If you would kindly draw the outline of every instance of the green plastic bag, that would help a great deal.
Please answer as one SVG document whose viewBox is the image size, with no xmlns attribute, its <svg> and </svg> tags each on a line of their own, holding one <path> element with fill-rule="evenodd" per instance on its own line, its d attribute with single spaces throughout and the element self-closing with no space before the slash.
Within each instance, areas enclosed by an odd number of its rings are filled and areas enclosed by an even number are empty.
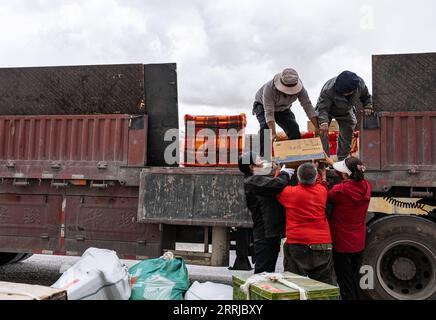
<svg viewBox="0 0 436 320">
<path fill-rule="evenodd" d="M 160 258 L 144 260 L 130 268 L 129 273 L 131 277 L 131 282 L 132 292 L 130 300 L 182 300 L 185 293 L 189 288 L 190 285 L 188 272 L 184 260 L 180 257 L 175 257 L 169 252 Z"/>
</svg>

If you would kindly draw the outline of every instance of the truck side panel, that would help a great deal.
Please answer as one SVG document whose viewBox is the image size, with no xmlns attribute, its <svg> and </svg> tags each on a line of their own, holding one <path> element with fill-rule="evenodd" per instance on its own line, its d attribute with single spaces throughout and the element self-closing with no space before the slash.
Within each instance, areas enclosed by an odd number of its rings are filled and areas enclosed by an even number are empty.
<svg viewBox="0 0 436 320">
<path fill-rule="evenodd" d="M 138 222 L 206 226 L 239 227 L 252 227 L 251 216 L 246 206 L 245 201 L 243 182 L 243 176 L 237 169 L 209 168 L 148 168 L 141 171 L 139 196 L 138 217 Z"/>
<path fill-rule="evenodd" d="M 0 251 L 21 252 L 39 252 L 59 254 L 80 254 L 90 246 L 114 249 L 123 257 L 155 257 L 161 255 L 161 229 L 157 223 L 137 224 L 138 187 L 140 170 L 146 165 L 165 166 L 164 151 L 169 143 L 163 140 L 168 129 L 178 129 L 177 78 L 176 64 L 131 64 L 117 65 L 17 68 L 0 68 L 0 240 Z"/>
<path fill-rule="evenodd" d="M 75 252 L 82 252 L 87 249 L 90 245 L 103 245 L 107 248 L 117 248 L 120 253 L 128 253 L 132 255 L 137 255 L 158 256 L 160 253 L 160 234 L 158 225 L 154 224 L 141 224 L 137 223 L 137 198 L 117 197 L 108 195 L 96 197 L 88 196 L 67 196 L 66 201 L 65 216 L 66 214 L 65 250 Z"/>
<path fill-rule="evenodd" d="M 366 177 L 370 180 L 373 187 L 373 191 L 379 194 L 384 193 L 396 187 L 411 191 L 415 188 L 436 188 L 436 182 L 436 53 L 415 54 L 374 55 L 372 59 L 373 85 L 373 97 L 374 107 L 379 116 L 379 127 L 363 128 L 360 143 L 362 152 L 361 156 L 367 168 Z M 424 189 L 422 194 L 428 197 L 432 194 L 431 190 Z"/>
<path fill-rule="evenodd" d="M 436 111 L 427 112 L 403 112 L 381 113 L 381 170 L 407 170 L 436 171 Z"/>
<path fill-rule="evenodd" d="M 57 250 L 61 236 L 60 228 L 62 196 L 56 195 L 39 195 L 17 194 L 12 193 L 10 194 L 0 194 L 0 235 L 1 251 L 13 250 L 14 251 L 37 248 L 42 248 L 46 250 Z"/>
<path fill-rule="evenodd" d="M 109 185 L 105 188 L 90 188 L 89 184 L 81 186 L 53 187 L 48 179 L 38 182 L 31 180 L 28 186 L 17 187 L 12 185 L 11 179 L 5 179 L 0 185 L 0 252 L 29 252 L 79 255 L 91 246 L 116 250 L 121 256 L 134 258 L 138 257 L 155 257 L 161 255 L 161 232 L 158 224 L 141 224 L 137 222 L 138 187 L 127 187 L 117 184 Z"/>
<path fill-rule="evenodd" d="M 142 166 L 146 165 L 147 141 L 147 115 L 134 116 L 124 114 L 120 115 L 99 115 L 27 116 L 0 116 L 0 177 L 21 178 L 75 179 L 88 179 L 117 180 L 117 172 L 120 166 Z"/>
<path fill-rule="evenodd" d="M 361 143 L 362 147 L 362 158 L 367 167 L 366 177 L 370 180 L 374 192 L 382 193 L 387 191 L 392 187 L 415 187 L 436 188 L 436 111 L 429 112 L 380 112 L 380 129 L 367 129 L 363 131 Z"/>
</svg>

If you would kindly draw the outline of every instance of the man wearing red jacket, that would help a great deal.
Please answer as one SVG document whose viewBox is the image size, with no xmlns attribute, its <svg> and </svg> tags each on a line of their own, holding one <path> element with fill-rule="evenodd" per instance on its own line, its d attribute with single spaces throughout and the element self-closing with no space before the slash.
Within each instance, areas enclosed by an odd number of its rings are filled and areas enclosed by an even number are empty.
<svg viewBox="0 0 436 320">
<path fill-rule="evenodd" d="M 359 273 L 362 262 L 362 255 L 365 247 L 366 227 L 366 217 L 371 195 L 371 185 L 364 177 L 365 168 L 362 162 L 358 159 L 354 157 L 350 157 L 342 161 L 334 163 L 330 162 L 337 173 L 341 178 L 342 182 L 336 185 L 329 191 L 328 198 L 329 202 L 333 204 L 333 209 L 330 221 L 331 230 L 333 241 L 333 255 L 334 265 L 343 300 L 359 300 Z"/>
<path fill-rule="evenodd" d="M 284 269 L 287 271 L 309 277 L 316 280 L 334 285 L 336 284 L 333 266 L 331 234 L 325 211 L 328 194 L 327 183 L 325 180 L 325 171 L 323 171 L 322 179 L 318 175 L 316 166 L 311 163 L 306 163 L 299 166 L 297 173 L 299 184 L 296 186 L 288 186 L 278 195 L 278 201 L 286 208 L 286 242 L 284 245 Z"/>
</svg>

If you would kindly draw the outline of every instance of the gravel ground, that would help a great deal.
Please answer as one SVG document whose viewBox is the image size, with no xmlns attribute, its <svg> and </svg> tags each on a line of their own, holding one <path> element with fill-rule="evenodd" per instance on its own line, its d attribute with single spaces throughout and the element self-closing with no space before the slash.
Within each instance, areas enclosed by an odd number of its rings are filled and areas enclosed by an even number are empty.
<svg viewBox="0 0 436 320">
<path fill-rule="evenodd" d="M 48 286 L 52 285 L 61 275 L 65 271 L 75 263 L 81 257 L 43 255 L 34 255 L 27 260 L 17 263 L 0 267 L 0 281 L 16 282 L 21 283 L 36 284 Z M 187 265 L 191 281 L 197 281 L 202 282 L 209 281 L 227 284 L 231 284 L 232 278 L 232 274 L 239 273 L 248 273 L 252 275 L 253 271 L 232 271 L 227 269 L 227 267 L 216 267 L 192 265 Z M 277 272 L 283 271 L 283 260 L 280 255 L 277 265 Z M 122 260 L 129 268 L 140 261 L 135 260 Z M 230 251 L 230 265 L 233 265 L 235 257 L 234 251 Z"/>
</svg>

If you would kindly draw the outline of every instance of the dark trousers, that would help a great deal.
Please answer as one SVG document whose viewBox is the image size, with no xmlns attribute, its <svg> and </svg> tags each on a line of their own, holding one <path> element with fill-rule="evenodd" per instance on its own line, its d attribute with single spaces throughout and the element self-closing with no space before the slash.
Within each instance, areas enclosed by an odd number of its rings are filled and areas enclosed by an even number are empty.
<svg viewBox="0 0 436 320">
<path fill-rule="evenodd" d="M 252 242 L 252 229 L 239 228 L 235 231 L 234 236 L 236 243 L 236 258 L 233 267 L 228 268 L 231 270 L 252 270 L 252 267 L 248 257 L 250 254 L 250 246 Z"/>
<path fill-rule="evenodd" d="M 351 111 L 350 113 L 342 116 L 335 116 L 333 117 L 338 123 L 339 127 L 339 132 L 337 154 L 338 160 L 341 161 L 348 157 L 351 149 L 354 132 L 357 122 L 356 118 L 355 111 Z M 323 148 L 330 157 L 329 140 L 327 135 L 320 140 L 322 140 Z M 332 119 L 329 115 L 329 125 Z"/>
<path fill-rule="evenodd" d="M 284 131 L 289 139 L 293 140 L 296 139 L 300 139 L 301 137 L 299 126 L 293 113 L 289 108 L 287 110 L 279 112 L 275 112 L 274 117 L 275 117 L 275 121 Z M 253 107 L 253 111 L 257 118 L 260 126 L 260 156 L 264 157 L 264 140 L 265 130 L 269 129 L 265 118 L 265 114 L 264 109 L 262 104 L 255 102 Z"/>
<path fill-rule="evenodd" d="M 360 268 L 362 264 L 362 260 L 363 252 L 355 253 L 339 253 L 334 251 L 333 254 L 334 266 L 337 277 L 338 284 L 340 288 L 341 296 L 343 300 L 359 300 L 361 296 L 361 292 L 359 284 L 360 274 L 359 275 Z"/>
<path fill-rule="evenodd" d="M 288 244 L 284 243 L 284 270 L 290 272 L 304 276 L 308 276 L 310 278 L 327 284 L 336 285 L 333 263 L 332 250 L 311 250 L 308 245 L 292 244 Z"/>
<path fill-rule="evenodd" d="M 255 273 L 270 272 L 275 272 L 276 264 L 280 250 L 281 241 L 280 237 L 274 237 L 272 238 L 265 238 L 254 242 L 255 264 Z"/>
</svg>

